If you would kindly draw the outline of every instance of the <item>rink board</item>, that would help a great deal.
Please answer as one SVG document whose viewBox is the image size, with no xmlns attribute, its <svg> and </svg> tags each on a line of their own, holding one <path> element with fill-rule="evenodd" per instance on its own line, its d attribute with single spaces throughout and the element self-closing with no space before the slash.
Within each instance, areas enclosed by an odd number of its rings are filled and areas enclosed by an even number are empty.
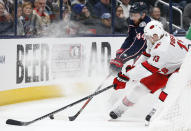
<svg viewBox="0 0 191 131">
<path fill-rule="evenodd" d="M 21 102 L 36 100 L 49 98 L 56 97 L 60 97 L 64 95 L 62 93 L 60 87 L 52 85 L 53 86 L 49 85 L 51 86 L 44 86 L 32 87 L 16 89 L 9 90 L 3 91 L 0 92 L 0 106 L 3 105 L 11 104 Z"/>
<path fill-rule="evenodd" d="M 64 96 L 65 90 L 64 88 L 70 88 L 65 86 L 63 87 L 56 83 L 59 78 L 64 82 L 64 78 L 70 78 L 72 79 L 77 78 L 102 77 L 107 75 L 109 71 L 109 62 L 111 58 L 115 57 L 115 53 L 117 49 L 119 49 L 121 45 L 125 39 L 125 37 L 78 37 L 74 38 L 49 38 L 27 39 L 0 39 L 0 71 L 1 73 L 0 78 L 0 82 L 2 86 L 0 88 L 0 105 L 4 105 L 19 102 L 53 97 Z M 190 45 L 191 43 L 189 40 L 188 42 Z M 83 89 L 85 87 L 79 86 Z M 186 39 L 182 37 L 181 39 Z"/>
</svg>

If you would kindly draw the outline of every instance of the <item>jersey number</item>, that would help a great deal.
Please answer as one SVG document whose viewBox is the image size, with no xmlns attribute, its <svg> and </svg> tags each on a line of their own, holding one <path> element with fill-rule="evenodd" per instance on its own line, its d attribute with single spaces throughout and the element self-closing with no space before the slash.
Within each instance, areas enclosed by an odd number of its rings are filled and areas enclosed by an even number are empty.
<svg viewBox="0 0 191 131">
<path fill-rule="evenodd" d="M 136 37 L 139 41 L 141 39 L 145 40 L 144 35 L 143 33 L 141 36 L 141 33 L 138 33 L 136 36 Z"/>
<path fill-rule="evenodd" d="M 161 70 L 164 74 L 168 73 L 169 70 L 166 68 L 162 68 Z"/>
<path fill-rule="evenodd" d="M 160 57 L 158 56 L 154 56 L 153 61 L 158 62 Z"/>
</svg>

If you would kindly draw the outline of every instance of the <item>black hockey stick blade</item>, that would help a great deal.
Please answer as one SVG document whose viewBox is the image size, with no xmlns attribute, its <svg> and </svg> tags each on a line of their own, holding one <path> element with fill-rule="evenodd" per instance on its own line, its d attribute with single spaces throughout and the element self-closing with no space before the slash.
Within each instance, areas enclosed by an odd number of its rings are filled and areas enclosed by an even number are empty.
<svg viewBox="0 0 191 131">
<path fill-rule="evenodd" d="M 74 121 L 83 110 L 86 106 L 91 100 L 93 98 L 89 98 L 79 111 L 73 116 L 70 116 L 68 117 L 70 121 Z"/>
<path fill-rule="evenodd" d="M 25 126 L 28 125 L 28 122 L 22 122 L 17 120 L 9 119 L 6 121 L 6 124 L 13 125 L 21 126 Z"/>
<path fill-rule="evenodd" d="M 76 116 L 72 116 L 68 117 L 70 121 L 74 121 L 76 118 Z"/>
<path fill-rule="evenodd" d="M 70 116 L 68 117 L 70 121 L 74 121 L 80 113 L 82 111 L 78 111 L 74 116 Z"/>
</svg>

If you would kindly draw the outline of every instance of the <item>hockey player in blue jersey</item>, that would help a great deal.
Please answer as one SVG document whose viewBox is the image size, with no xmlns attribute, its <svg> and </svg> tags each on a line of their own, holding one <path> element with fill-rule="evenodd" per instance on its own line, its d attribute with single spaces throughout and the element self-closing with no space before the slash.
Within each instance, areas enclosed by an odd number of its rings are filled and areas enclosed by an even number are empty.
<svg viewBox="0 0 191 131">
<path fill-rule="evenodd" d="M 111 72 L 113 72 L 115 74 L 119 72 L 122 68 L 124 63 L 131 59 L 136 59 L 140 54 L 144 52 L 147 46 L 146 42 L 144 38 L 144 27 L 145 27 L 147 23 L 151 21 L 150 17 L 149 17 L 146 15 L 147 11 L 147 5 L 143 2 L 136 2 L 131 6 L 130 11 L 130 18 L 128 30 L 128 36 L 122 45 L 121 48 L 116 51 L 116 58 L 112 59 L 110 62 L 110 66 Z"/>
</svg>

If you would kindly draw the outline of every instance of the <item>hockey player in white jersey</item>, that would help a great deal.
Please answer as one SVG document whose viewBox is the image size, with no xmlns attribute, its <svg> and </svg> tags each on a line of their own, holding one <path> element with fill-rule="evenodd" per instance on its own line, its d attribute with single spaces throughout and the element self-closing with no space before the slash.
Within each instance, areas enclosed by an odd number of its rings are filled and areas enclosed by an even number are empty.
<svg viewBox="0 0 191 131">
<path fill-rule="evenodd" d="M 164 30 L 161 23 L 157 21 L 150 21 L 144 29 L 144 36 L 147 41 L 147 47 L 146 51 L 142 54 L 136 63 L 132 66 L 123 67 L 122 71 L 118 75 L 113 82 L 115 90 L 124 89 L 126 93 L 123 99 L 118 103 L 117 107 L 110 112 L 110 116 L 114 119 L 116 119 L 122 115 L 127 109 L 135 104 L 145 95 L 149 93 L 154 93 L 159 89 L 164 88 L 167 83 L 168 79 L 173 73 L 177 72 L 181 65 L 183 61 L 188 50 L 184 43 L 165 31 Z M 166 92 L 161 92 L 159 98 L 163 102 L 167 96 Z M 131 83 L 126 86 L 126 82 Z"/>
</svg>

